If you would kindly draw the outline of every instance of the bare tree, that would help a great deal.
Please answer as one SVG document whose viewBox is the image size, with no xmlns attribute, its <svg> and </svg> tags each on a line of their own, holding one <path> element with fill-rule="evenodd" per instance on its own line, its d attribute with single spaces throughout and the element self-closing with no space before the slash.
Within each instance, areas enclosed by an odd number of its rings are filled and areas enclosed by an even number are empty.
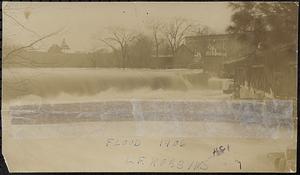
<svg viewBox="0 0 300 175">
<path fill-rule="evenodd" d="M 30 59 L 23 56 L 22 51 L 26 50 L 47 39 L 61 32 L 63 29 L 58 30 L 45 35 L 41 35 L 34 30 L 28 27 L 17 18 L 12 15 L 11 12 L 12 9 L 6 4 L 3 9 L 3 15 L 7 20 L 13 22 L 17 26 L 21 28 L 24 32 L 28 32 L 32 34 L 37 39 L 33 39 L 33 41 L 29 41 L 27 45 L 21 46 L 17 46 L 15 45 L 9 46 L 8 41 L 10 37 L 5 37 L 3 47 L 4 47 L 3 52 L 3 58 L 2 62 L 4 68 L 8 68 L 10 65 L 27 66 L 39 66 L 47 63 L 40 63 Z M 27 78 L 23 80 L 19 72 L 12 69 L 7 69 L 9 72 L 8 77 L 3 78 L 3 87 L 5 87 L 6 94 L 11 94 L 6 96 L 6 98 L 10 98 L 7 96 L 15 96 L 15 94 L 26 94 L 26 92 L 30 91 L 31 84 L 33 84 L 33 76 L 38 76 L 39 74 L 35 72 L 34 74 Z M 20 33 L 12 33 L 11 35 L 17 36 Z M 9 31 L 9 29 L 2 35 L 8 35 L 7 31 Z M 17 11 L 23 9 L 14 9 Z M 6 27 L 5 23 L 2 27 Z"/>
<path fill-rule="evenodd" d="M 161 35 L 161 33 L 163 25 L 160 21 L 156 20 L 152 20 L 150 21 L 149 22 L 148 28 L 152 31 L 152 33 L 154 42 L 155 52 L 156 57 L 158 57 L 159 53 L 159 48 L 163 41 L 163 40 L 160 35 Z"/>
<path fill-rule="evenodd" d="M 126 66 L 126 62 L 128 58 L 128 49 L 129 43 L 135 39 L 135 34 L 123 28 L 117 27 L 113 27 L 115 28 L 109 28 L 110 37 L 105 38 L 100 40 L 115 51 L 119 49 L 120 49 L 121 53 L 122 61 L 122 67 L 125 68 Z"/>
<path fill-rule="evenodd" d="M 184 37 L 189 31 L 189 30 L 193 28 L 194 24 L 193 24 L 189 21 L 183 18 L 175 18 L 163 26 L 161 30 L 166 39 L 167 40 L 171 50 L 172 54 L 173 55 L 174 55 L 177 49 L 182 43 L 184 39 Z"/>
<path fill-rule="evenodd" d="M 2 13 L 3 11 L 3 15 L 7 17 L 12 21 L 18 26 L 22 28 L 24 30 L 33 34 L 38 37 L 41 37 L 37 32 L 27 27 L 16 18 L 10 14 L 9 13 L 11 9 L 10 8 L 7 3 L 3 8 Z"/>
<path fill-rule="evenodd" d="M 5 56 L 3 56 L 4 63 L 6 62 L 4 61 L 9 61 L 7 58 L 13 55 L 19 56 L 18 53 L 25 49 L 30 48 L 36 44 L 43 41 L 44 40 L 58 34 L 59 33 L 63 30 L 63 28 L 56 31 L 43 36 L 42 36 L 33 30 L 27 27 L 16 18 L 9 14 L 10 9 L 8 6 L 8 4 L 6 4 L 3 9 L 3 12 L 4 16 L 8 17 L 8 19 L 12 20 L 17 26 L 21 27 L 24 31 L 29 32 L 35 35 L 36 38 L 37 36 L 37 39 L 24 46 L 20 47 L 14 48 L 8 52 Z M 7 50 L 3 51 L 6 52 L 6 51 Z"/>
<path fill-rule="evenodd" d="M 62 29 L 59 30 L 55 32 L 53 32 L 38 39 L 32 42 L 25 46 L 20 47 L 12 50 L 5 55 L 4 58 L 8 58 L 11 55 L 19 52 L 27 48 L 29 48 L 36 44 L 37 43 L 45 39 L 55 35 L 62 31 Z"/>
</svg>

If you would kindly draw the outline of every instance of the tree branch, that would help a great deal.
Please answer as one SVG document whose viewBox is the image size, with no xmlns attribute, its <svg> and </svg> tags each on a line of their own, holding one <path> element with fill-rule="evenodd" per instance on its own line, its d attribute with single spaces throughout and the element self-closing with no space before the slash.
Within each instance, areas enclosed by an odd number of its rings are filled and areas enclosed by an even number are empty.
<svg viewBox="0 0 300 175">
<path fill-rule="evenodd" d="M 45 39 L 57 34 L 63 30 L 61 29 L 57 31 L 49 34 L 45 36 L 42 36 L 44 37 L 37 39 L 39 40 L 36 40 L 31 43 L 27 45 L 13 50 L 6 54 L 7 55 L 3 58 L 6 58 L 11 55 L 24 49 L 29 48 L 35 44 Z"/>
<path fill-rule="evenodd" d="M 108 46 L 112 48 L 114 50 L 118 50 L 116 48 L 105 40 L 103 39 L 99 39 Z"/>
<path fill-rule="evenodd" d="M 12 16 L 8 14 L 4 11 L 3 10 L 3 14 L 10 18 L 17 24 L 27 31 L 32 33 L 37 36 L 40 37 L 40 35 L 34 31 L 28 28 L 19 22 L 17 19 Z"/>
</svg>

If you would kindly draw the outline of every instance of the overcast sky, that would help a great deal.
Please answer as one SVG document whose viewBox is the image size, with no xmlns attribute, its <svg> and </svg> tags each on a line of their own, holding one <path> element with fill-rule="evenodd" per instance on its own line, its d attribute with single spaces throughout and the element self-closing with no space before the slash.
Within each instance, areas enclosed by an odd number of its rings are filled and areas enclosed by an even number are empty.
<svg viewBox="0 0 300 175">
<path fill-rule="evenodd" d="M 103 43 L 95 39 L 95 34 L 103 35 L 103 29 L 108 26 L 122 26 L 139 31 L 145 31 L 144 26 L 148 19 L 157 18 L 167 20 L 174 17 L 181 17 L 189 19 L 211 27 L 216 33 L 224 33 L 226 28 L 229 24 L 232 13 L 226 2 L 210 2 L 188 3 L 87 3 L 83 2 L 77 3 L 31 3 L 8 3 L 6 13 L 13 17 L 23 24 L 27 28 L 31 29 L 40 35 L 44 35 L 60 29 L 64 27 L 64 32 L 58 35 L 43 41 L 38 47 L 47 48 L 52 44 L 60 44 L 64 37 L 73 51 L 91 51 L 102 47 Z M 13 19 L 4 15 L 4 37 L 9 37 L 11 41 L 20 44 L 26 44 L 38 38 L 38 37 L 30 32 L 24 30 L 21 26 L 17 25 Z M 25 16 L 26 12 L 31 12 L 27 19 Z"/>
</svg>

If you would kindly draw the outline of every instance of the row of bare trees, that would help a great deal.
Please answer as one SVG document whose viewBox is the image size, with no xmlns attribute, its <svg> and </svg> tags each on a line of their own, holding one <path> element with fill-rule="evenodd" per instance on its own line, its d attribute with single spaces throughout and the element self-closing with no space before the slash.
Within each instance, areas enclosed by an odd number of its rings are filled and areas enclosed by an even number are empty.
<svg viewBox="0 0 300 175">
<path fill-rule="evenodd" d="M 211 30 L 207 27 L 198 24 L 186 19 L 177 17 L 167 21 L 165 21 L 154 19 L 147 21 L 145 27 L 148 32 L 137 32 L 120 27 L 111 27 L 107 28 L 108 36 L 99 38 L 98 39 L 107 46 L 110 47 L 118 58 L 120 63 L 120 67 L 124 68 L 128 66 L 127 64 L 135 64 L 132 62 L 142 62 L 146 64 L 148 59 L 154 52 L 156 57 L 157 57 L 161 54 L 175 55 L 176 51 L 183 42 L 185 35 L 202 35 L 211 33 Z M 3 62 L 7 65 L 12 64 L 14 60 L 9 57 L 23 57 L 20 53 L 25 50 L 32 47 L 38 43 L 62 32 L 62 29 L 45 35 L 42 35 L 29 28 L 10 13 L 10 7 L 6 5 L 4 6 L 3 13 L 7 19 L 12 21 L 19 27 L 25 31 L 34 34 L 35 39 L 27 44 L 27 45 L 5 50 Z M 91 58 L 91 61 L 97 66 L 97 56 Z M 29 12 L 25 11 L 24 14 L 27 20 Z"/>
<path fill-rule="evenodd" d="M 63 27 L 57 30 L 44 35 L 43 35 L 27 26 L 16 17 L 13 15 L 13 11 L 22 11 L 25 9 L 16 7 L 12 6 L 14 5 L 9 5 L 9 3 L 5 3 L 7 4 L 3 5 L 2 13 L 6 20 L 7 21 L 13 23 L 16 27 L 20 28 L 23 32 L 32 34 L 32 38 L 31 41 L 28 41 L 27 44 L 20 46 L 15 45 L 11 45 L 8 43 L 12 40 L 9 36 L 9 28 L 5 28 L 7 24 L 3 25 L 5 31 L 3 34 L 4 39 L 3 40 L 3 58 L 2 62 L 4 67 L 13 64 L 18 64 L 22 65 L 22 62 L 20 62 L 16 63 L 15 60 L 11 59 L 13 57 L 17 57 L 26 62 L 28 59 L 23 57 L 22 52 L 23 51 L 27 49 L 31 49 L 36 45 L 52 37 L 61 33 L 64 29 Z M 27 20 L 31 14 L 31 12 L 27 10 L 24 11 L 24 16 Z M 14 33 L 10 35 L 17 36 L 21 33 Z M 28 64 L 35 65 L 38 63 L 32 62 Z"/>
<path fill-rule="evenodd" d="M 150 36 L 143 33 L 139 33 L 120 27 L 111 27 L 107 28 L 108 33 L 108 37 L 98 39 L 114 51 L 119 51 L 122 59 L 122 67 L 125 68 L 128 60 L 129 54 L 128 56 L 130 46 L 133 42 L 137 40 L 141 37 L 148 37 L 152 42 L 152 46 L 151 51 L 154 50 L 156 58 L 158 57 L 161 49 L 167 49 L 167 51 L 163 51 L 164 53 L 168 52 L 169 54 L 174 56 L 176 52 L 179 47 L 183 42 L 186 35 L 203 35 L 213 33 L 211 29 L 206 26 L 202 26 L 198 24 L 183 18 L 174 18 L 166 22 L 164 22 L 157 20 L 153 20 L 147 21 L 146 29 L 151 32 Z M 136 50 L 133 52 L 138 52 L 142 50 Z"/>
</svg>

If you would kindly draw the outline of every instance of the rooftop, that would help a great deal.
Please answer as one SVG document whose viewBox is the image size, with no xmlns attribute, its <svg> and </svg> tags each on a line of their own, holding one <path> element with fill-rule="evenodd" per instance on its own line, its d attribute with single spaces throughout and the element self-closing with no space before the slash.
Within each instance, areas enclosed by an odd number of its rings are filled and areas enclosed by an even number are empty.
<svg viewBox="0 0 300 175">
<path fill-rule="evenodd" d="M 216 34 L 202 35 L 193 35 L 185 36 L 185 38 L 198 38 L 213 37 L 218 37 L 231 36 L 235 36 L 239 34 L 231 33 L 222 33 L 220 34 Z M 249 34 L 252 32 L 247 32 Z"/>
</svg>

